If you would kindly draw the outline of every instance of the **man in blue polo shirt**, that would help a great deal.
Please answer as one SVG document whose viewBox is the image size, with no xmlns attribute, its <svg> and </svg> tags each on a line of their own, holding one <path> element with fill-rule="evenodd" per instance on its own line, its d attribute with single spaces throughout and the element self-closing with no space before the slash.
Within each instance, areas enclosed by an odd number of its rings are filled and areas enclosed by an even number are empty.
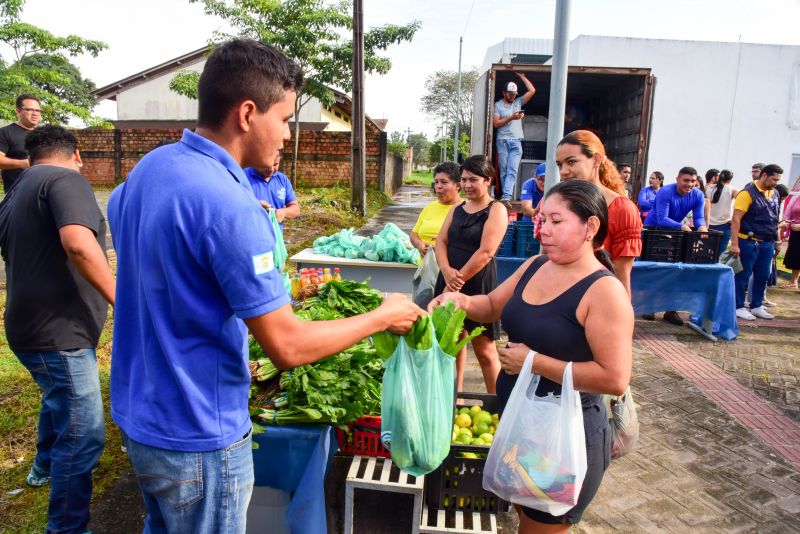
<svg viewBox="0 0 800 534">
<path fill-rule="evenodd" d="M 271 167 L 259 169 L 251 167 L 246 168 L 245 172 L 256 197 L 265 209 L 274 209 L 276 217 L 282 230 L 284 220 L 300 216 L 300 206 L 289 178 L 278 170 L 281 159 L 281 153 L 279 150 L 274 163 Z"/>
<path fill-rule="evenodd" d="M 149 152 L 110 197 L 108 213 L 118 261 L 111 380 L 111 414 L 121 430 L 147 509 L 144 532 L 244 533 L 248 506 L 254 480 L 251 446 L 251 426 L 247 403 L 250 380 L 247 357 L 247 328 L 281 370 L 309 363 L 342 350 L 373 333 L 387 329 L 397 332 L 407 331 L 422 311 L 401 295 L 391 295 L 373 312 L 339 321 L 302 322 L 293 313 L 273 257 L 275 238 L 266 213 L 255 198 L 241 166 L 268 167 L 289 133 L 288 124 L 303 77 L 297 65 L 272 48 L 252 40 L 234 40 L 217 47 L 208 59 L 198 84 L 198 116 L 196 132 L 185 130 L 181 141 Z"/>
<path fill-rule="evenodd" d="M 539 210 L 539 204 L 544 195 L 544 184 L 546 172 L 546 163 L 540 163 L 535 170 L 534 176 L 523 183 L 521 191 L 520 198 L 524 215 L 522 221 L 532 222 L 532 218 L 535 217 Z"/>
<path fill-rule="evenodd" d="M 690 232 L 693 229 L 681 222 L 691 211 L 694 224 L 698 231 L 706 231 L 705 210 L 705 199 L 703 193 L 696 187 L 697 179 L 697 173 L 695 169 L 687 166 L 680 169 L 675 184 L 670 184 L 659 189 L 654 200 L 653 206 L 644 221 L 644 226 L 674 229 Z M 679 315 L 677 311 L 666 311 L 663 316 L 664 320 L 675 325 L 683 325 L 684 321 Z M 652 319 L 653 315 L 646 315 L 645 319 Z"/>
</svg>

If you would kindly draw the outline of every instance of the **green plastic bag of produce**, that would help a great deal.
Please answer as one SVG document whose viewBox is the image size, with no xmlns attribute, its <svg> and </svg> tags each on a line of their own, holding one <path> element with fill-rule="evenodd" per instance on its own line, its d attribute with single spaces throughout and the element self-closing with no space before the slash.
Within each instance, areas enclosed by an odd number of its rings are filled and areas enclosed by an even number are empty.
<svg viewBox="0 0 800 534">
<path fill-rule="evenodd" d="M 400 338 L 394 353 L 384 364 L 385 370 L 383 379 L 381 409 L 381 441 L 391 452 L 393 463 L 403 470 L 415 476 L 425 475 L 436 469 L 449 453 L 454 403 L 455 359 L 442 351 L 437 341 L 432 324 L 428 317 L 422 317 L 427 324 L 422 345 L 430 348 L 417 350 L 409 347 L 409 342 L 404 338 Z"/>
<path fill-rule="evenodd" d="M 285 265 L 288 255 L 283 238 L 283 233 L 278 222 L 275 214 L 275 210 L 269 209 L 268 216 L 270 220 L 275 238 L 275 247 L 273 251 L 273 256 L 275 264 L 281 274 L 282 278 L 283 284 L 287 292 L 291 295 L 291 280 L 289 276 L 285 271 Z"/>
</svg>

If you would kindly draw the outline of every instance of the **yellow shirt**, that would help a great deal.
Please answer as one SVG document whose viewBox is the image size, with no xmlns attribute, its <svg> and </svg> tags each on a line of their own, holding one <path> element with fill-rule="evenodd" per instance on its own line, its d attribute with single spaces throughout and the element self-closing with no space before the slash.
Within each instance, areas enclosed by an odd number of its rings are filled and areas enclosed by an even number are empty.
<svg viewBox="0 0 800 534">
<path fill-rule="evenodd" d="M 418 235 L 422 241 L 430 245 L 434 245 L 437 237 L 447 215 L 453 205 L 448 205 L 442 204 L 438 201 L 433 201 L 423 208 L 412 231 Z"/>
<path fill-rule="evenodd" d="M 734 203 L 734 210 L 739 210 L 746 213 L 752 204 L 753 200 L 749 192 L 743 189 L 738 193 Z M 758 190 L 760 192 L 764 195 L 766 199 L 770 199 L 776 191 L 772 190 L 763 190 L 758 186 L 758 182 L 754 180 L 754 184 Z M 739 237 L 745 239 L 749 237 L 745 234 L 739 233 Z"/>
</svg>

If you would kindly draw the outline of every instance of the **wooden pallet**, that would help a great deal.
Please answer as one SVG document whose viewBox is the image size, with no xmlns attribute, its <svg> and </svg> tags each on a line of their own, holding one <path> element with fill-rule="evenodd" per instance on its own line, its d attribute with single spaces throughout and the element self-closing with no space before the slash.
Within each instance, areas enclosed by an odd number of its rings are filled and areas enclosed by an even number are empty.
<svg viewBox="0 0 800 534">
<path fill-rule="evenodd" d="M 415 525 L 412 534 L 419 534 L 419 523 L 422 510 L 422 501 L 424 485 L 424 476 L 415 477 L 400 470 L 398 480 L 390 482 L 392 467 L 391 459 L 360 456 L 356 454 L 353 458 L 346 480 L 344 534 L 353 534 L 353 496 L 355 488 L 408 494 L 413 495 L 414 499 L 412 524 Z"/>
<path fill-rule="evenodd" d="M 472 527 L 467 529 L 464 525 L 464 517 L 468 512 L 455 511 L 450 514 L 455 513 L 455 527 L 446 527 L 446 517 L 448 513 L 443 510 L 439 510 L 430 515 L 434 524 L 428 527 L 429 517 L 429 512 L 427 506 L 423 506 L 422 513 L 422 521 L 420 529 L 420 534 L 435 534 L 439 533 L 460 534 L 484 534 L 488 533 L 493 534 L 497 534 L 496 515 L 493 513 L 487 513 L 483 514 L 476 512 L 471 512 L 472 520 Z M 488 515 L 490 525 L 488 530 L 481 527 L 481 515 Z"/>
</svg>

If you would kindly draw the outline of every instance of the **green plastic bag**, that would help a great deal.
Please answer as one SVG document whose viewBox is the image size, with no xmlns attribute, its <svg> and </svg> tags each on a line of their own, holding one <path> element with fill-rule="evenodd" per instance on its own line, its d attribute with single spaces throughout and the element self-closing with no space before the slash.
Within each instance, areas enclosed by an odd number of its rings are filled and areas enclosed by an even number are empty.
<svg viewBox="0 0 800 534">
<path fill-rule="evenodd" d="M 438 468 L 449 453 L 454 405 L 455 381 L 455 359 L 442 351 L 439 346 L 430 320 L 423 340 L 428 349 L 416 350 L 410 348 L 405 338 L 401 338 L 394 353 L 384 364 L 385 369 L 382 388 L 381 421 L 381 441 L 391 452 L 393 463 L 403 470 L 415 476 L 425 475 Z"/>
<path fill-rule="evenodd" d="M 282 230 L 278 222 L 275 214 L 275 210 L 269 209 L 268 216 L 270 220 L 275 238 L 275 247 L 273 251 L 273 258 L 276 266 L 281 274 L 284 287 L 291 296 L 291 280 L 289 274 L 285 272 L 285 264 L 288 257 L 288 253 L 284 242 Z"/>
</svg>

